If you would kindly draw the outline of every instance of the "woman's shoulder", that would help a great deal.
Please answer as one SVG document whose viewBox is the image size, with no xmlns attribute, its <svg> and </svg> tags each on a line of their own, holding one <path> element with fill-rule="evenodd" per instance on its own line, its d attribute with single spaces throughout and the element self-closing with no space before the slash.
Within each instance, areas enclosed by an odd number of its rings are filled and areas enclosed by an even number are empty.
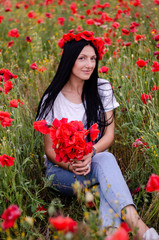
<svg viewBox="0 0 159 240">
<path fill-rule="evenodd" d="M 110 83 L 107 79 L 99 78 L 98 79 L 98 83 Z"/>
<path fill-rule="evenodd" d="M 99 78 L 98 79 L 97 83 L 98 87 L 99 90 L 105 90 L 103 89 L 108 90 L 112 90 L 112 87 L 109 81 L 105 79 Z"/>
</svg>

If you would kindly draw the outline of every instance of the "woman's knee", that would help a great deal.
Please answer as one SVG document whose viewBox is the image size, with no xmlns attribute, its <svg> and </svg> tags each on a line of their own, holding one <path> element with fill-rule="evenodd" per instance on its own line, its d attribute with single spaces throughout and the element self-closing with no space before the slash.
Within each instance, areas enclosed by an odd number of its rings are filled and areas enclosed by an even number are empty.
<svg viewBox="0 0 159 240">
<path fill-rule="evenodd" d="M 116 163 L 116 160 L 113 154 L 109 152 L 105 151 L 106 152 L 102 152 L 98 153 L 93 157 L 92 162 L 95 162 L 103 166 L 103 165 L 107 164 L 106 165 L 113 163 Z"/>
</svg>

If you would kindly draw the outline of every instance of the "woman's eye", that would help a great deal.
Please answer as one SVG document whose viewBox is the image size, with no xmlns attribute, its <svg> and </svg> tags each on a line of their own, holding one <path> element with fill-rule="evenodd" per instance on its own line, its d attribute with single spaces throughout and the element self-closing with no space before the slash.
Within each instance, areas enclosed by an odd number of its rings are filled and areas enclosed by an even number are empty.
<svg viewBox="0 0 159 240">
<path fill-rule="evenodd" d="M 85 58 L 83 57 L 78 58 L 81 60 L 82 60 Z"/>
</svg>

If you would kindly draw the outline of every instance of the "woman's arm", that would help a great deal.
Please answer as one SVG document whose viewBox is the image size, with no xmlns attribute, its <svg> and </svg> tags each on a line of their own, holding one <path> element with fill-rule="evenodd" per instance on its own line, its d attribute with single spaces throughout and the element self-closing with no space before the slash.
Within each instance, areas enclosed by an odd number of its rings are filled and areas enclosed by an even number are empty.
<svg viewBox="0 0 159 240">
<path fill-rule="evenodd" d="M 111 124 L 107 126 L 104 132 L 104 134 L 102 138 L 95 144 L 94 145 L 95 150 L 96 148 L 96 153 L 98 153 L 104 151 L 109 148 L 112 144 L 114 140 L 114 119 L 113 110 L 105 113 L 106 116 L 105 116 L 108 121 L 112 122 Z"/>
</svg>

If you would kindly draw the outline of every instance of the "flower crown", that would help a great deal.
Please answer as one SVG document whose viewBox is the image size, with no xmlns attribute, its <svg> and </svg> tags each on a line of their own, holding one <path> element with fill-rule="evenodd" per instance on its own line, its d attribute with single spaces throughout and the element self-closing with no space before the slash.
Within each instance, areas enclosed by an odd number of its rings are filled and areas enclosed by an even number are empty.
<svg viewBox="0 0 159 240">
<path fill-rule="evenodd" d="M 58 43 L 59 47 L 63 49 L 65 44 L 67 43 L 65 42 L 69 42 L 73 40 L 78 41 L 82 39 L 84 39 L 88 41 L 91 41 L 93 45 L 94 45 L 97 50 L 98 54 L 98 59 L 101 60 L 103 56 L 104 53 L 105 55 L 105 42 L 101 39 L 103 38 L 97 37 L 93 37 L 94 33 L 94 32 L 89 31 L 85 31 L 75 34 L 74 33 L 70 31 L 69 33 L 62 35 L 64 36 L 60 39 L 59 39 Z"/>
</svg>

